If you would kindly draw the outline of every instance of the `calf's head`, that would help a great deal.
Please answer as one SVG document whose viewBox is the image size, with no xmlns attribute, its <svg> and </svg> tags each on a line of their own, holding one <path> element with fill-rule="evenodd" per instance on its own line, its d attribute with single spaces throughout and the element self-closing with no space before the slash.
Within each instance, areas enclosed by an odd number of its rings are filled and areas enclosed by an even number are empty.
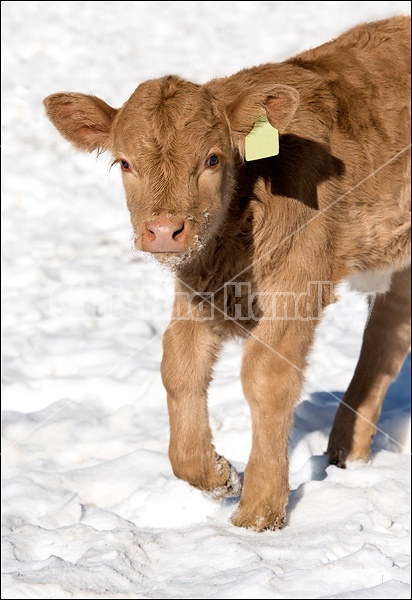
<svg viewBox="0 0 412 600">
<path fill-rule="evenodd" d="M 235 186 L 236 166 L 244 153 L 244 139 L 260 116 L 266 113 L 270 123 L 282 132 L 292 118 L 298 103 L 298 95 L 295 89 L 283 85 L 257 86 L 235 90 L 219 79 L 205 85 L 198 85 L 173 76 L 142 82 L 121 109 L 114 109 L 97 97 L 74 93 L 60 93 L 49 96 L 44 101 L 48 117 L 63 136 L 79 149 L 86 151 L 109 151 L 121 168 L 137 249 L 153 253 L 163 262 L 187 261 L 211 241 L 222 227 Z"/>
</svg>

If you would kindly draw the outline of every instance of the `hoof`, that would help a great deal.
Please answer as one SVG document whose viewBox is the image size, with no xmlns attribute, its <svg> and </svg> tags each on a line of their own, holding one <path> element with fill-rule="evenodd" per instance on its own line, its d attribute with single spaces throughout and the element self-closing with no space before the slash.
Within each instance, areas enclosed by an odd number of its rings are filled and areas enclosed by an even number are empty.
<svg viewBox="0 0 412 600">
<path fill-rule="evenodd" d="M 329 463 L 330 465 L 334 465 L 342 469 L 346 469 L 346 465 L 347 455 L 346 451 L 342 448 L 341 448 L 334 450 L 330 449 L 329 448 L 327 452 L 329 459 Z"/>
<path fill-rule="evenodd" d="M 208 494 L 215 500 L 221 500 L 225 498 L 235 498 L 240 496 L 242 488 L 242 485 L 238 474 L 235 468 L 222 456 L 217 455 L 216 462 L 216 468 L 219 473 L 221 473 L 225 480 L 225 484 L 219 485 L 207 490 Z"/>
<path fill-rule="evenodd" d="M 286 517 L 285 513 L 277 514 L 271 511 L 267 511 L 263 514 L 258 510 L 248 511 L 240 507 L 239 507 L 232 517 L 231 520 L 232 524 L 236 526 L 251 529 L 258 532 L 267 531 L 272 531 L 282 529 L 286 523 Z"/>
</svg>

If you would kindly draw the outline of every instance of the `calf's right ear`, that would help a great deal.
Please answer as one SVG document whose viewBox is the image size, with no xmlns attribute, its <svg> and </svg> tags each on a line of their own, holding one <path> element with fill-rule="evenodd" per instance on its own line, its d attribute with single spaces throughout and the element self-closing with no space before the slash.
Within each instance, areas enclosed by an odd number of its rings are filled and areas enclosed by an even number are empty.
<svg viewBox="0 0 412 600">
<path fill-rule="evenodd" d="M 111 107 L 102 100 L 94 96 L 75 93 L 57 93 L 47 97 L 44 101 L 47 116 L 60 133 L 64 137 L 75 146 L 81 150 L 91 152 L 95 150 L 103 151 L 107 149 L 110 130 L 117 110 Z"/>
</svg>

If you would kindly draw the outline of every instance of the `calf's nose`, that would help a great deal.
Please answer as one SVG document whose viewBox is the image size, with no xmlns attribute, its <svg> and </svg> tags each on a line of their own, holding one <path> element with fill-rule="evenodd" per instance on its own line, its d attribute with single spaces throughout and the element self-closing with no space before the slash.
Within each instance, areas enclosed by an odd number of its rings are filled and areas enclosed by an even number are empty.
<svg viewBox="0 0 412 600">
<path fill-rule="evenodd" d="M 142 240 L 142 250 L 148 252 L 156 253 L 167 252 L 172 252 L 179 253 L 184 252 L 187 248 L 187 225 L 184 220 L 180 219 L 174 220 L 165 217 L 162 217 L 143 223 Z"/>
</svg>

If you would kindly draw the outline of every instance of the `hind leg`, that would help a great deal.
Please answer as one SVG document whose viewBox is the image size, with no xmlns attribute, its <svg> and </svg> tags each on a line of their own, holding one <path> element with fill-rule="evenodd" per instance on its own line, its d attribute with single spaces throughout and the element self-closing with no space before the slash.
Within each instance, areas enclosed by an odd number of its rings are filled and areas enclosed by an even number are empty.
<svg viewBox="0 0 412 600">
<path fill-rule="evenodd" d="M 410 323 L 411 315 L 410 268 L 394 274 L 390 290 L 386 293 L 377 296 L 369 322 L 365 330 L 360 357 L 352 380 L 341 404 L 338 409 L 330 436 L 327 452 L 330 463 L 345 468 L 345 460 L 360 459 L 367 459 L 384 398 L 389 385 L 397 375 L 404 361 L 410 347 Z"/>
</svg>

